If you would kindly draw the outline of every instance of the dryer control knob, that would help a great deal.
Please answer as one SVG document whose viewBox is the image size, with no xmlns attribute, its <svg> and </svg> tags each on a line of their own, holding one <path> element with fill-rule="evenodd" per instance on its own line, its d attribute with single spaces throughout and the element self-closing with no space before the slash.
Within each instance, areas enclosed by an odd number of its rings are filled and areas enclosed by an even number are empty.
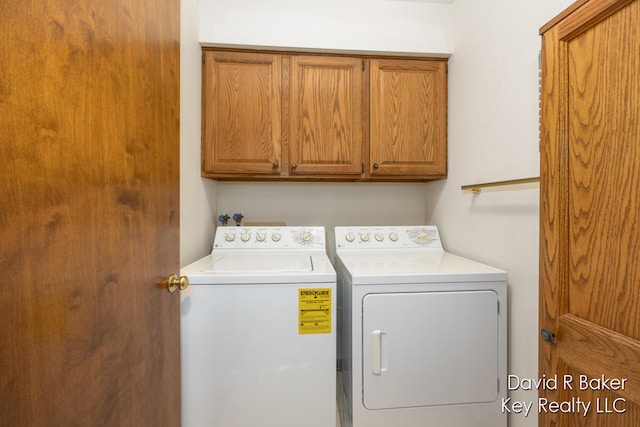
<svg viewBox="0 0 640 427">
<path fill-rule="evenodd" d="M 346 234 L 345 239 L 349 242 L 353 242 L 355 239 L 355 235 L 351 232 L 350 232 Z"/>
<path fill-rule="evenodd" d="M 313 234 L 310 232 L 304 232 L 301 237 L 303 242 L 305 243 L 309 243 L 313 241 Z"/>
<path fill-rule="evenodd" d="M 281 237 L 282 236 L 278 233 L 274 233 L 271 238 L 273 242 L 277 242 L 280 241 Z"/>
<path fill-rule="evenodd" d="M 360 239 L 365 242 L 369 241 L 369 233 L 363 233 L 360 235 Z"/>
<path fill-rule="evenodd" d="M 420 231 L 416 234 L 416 238 L 421 242 L 426 242 L 428 239 L 428 235 L 424 231 Z"/>
<path fill-rule="evenodd" d="M 262 232 L 258 232 L 256 236 L 256 240 L 260 242 L 264 242 L 266 238 L 266 234 Z"/>
<path fill-rule="evenodd" d="M 231 242 L 235 240 L 235 235 L 232 233 L 226 233 L 225 235 L 225 239 L 227 242 Z"/>
<path fill-rule="evenodd" d="M 249 233 L 245 232 L 243 234 L 242 232 L 241 239 L 244 243 L 245 242 L 249 241 L 251 236 Z"/>
<path fill-rule="evenodd" d="M 390 240 L 395 242 L 396 241 L 399 239 L 399 236 L 397 232 L 391 232 L 389 236 Z"/>
<path fill-rule="evenodd" d="M 384 234 L 382 233 L 376 233 L 375 235 L 375 239 L 380 242 L 382 242 L 384 239 Z"/>
</svg>

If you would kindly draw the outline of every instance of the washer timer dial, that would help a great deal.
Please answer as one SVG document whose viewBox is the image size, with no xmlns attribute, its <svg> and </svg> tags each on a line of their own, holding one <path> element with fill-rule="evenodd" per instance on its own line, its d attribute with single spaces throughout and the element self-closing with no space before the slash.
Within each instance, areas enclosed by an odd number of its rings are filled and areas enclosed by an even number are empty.
<svg viewBox="0 0 640 427">
<path fill-rule="evenodd" d="M 434 244 L 438 243 L 439 239 L 436 229 L 422 228 L 418 228 L 409 231 L 408 234 L 409 238 L 415 243 L 421 246 L 430 246 Z"/>
<path fill-rule="evenodd" d="M 310 243 L 312 242 L 314 237 L 312 232 L 304 232 L 301 237 L 303 243 Z"/>
</svg>

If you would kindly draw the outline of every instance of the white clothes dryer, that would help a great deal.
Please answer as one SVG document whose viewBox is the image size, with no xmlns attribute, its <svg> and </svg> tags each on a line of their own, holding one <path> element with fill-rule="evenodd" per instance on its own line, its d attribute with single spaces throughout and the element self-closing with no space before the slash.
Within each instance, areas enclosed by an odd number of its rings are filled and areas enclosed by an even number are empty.
<svg viewBox="0 0 640 427">
<path fill-rule="evenodd" d="M 212 253 L 182 269 L 180 274 L 188 277 L 190 286 L 181 293 L 182 408 L 182 427 L 326 427 L 336 425 L 336 273 L 326 254 L 325 231 L 323 227 L 290 227 L 217 227 Z"/>
<path fill-rule="evenodd" d="M 445 252 L 436 227 L 432 226 L 335 227 L 337 285 L 341 294 L 342 370 L 342 393 L 339 403 L 343 427 L 386 427 L 390 426 L 415 427 L 435 426 L 454 427 L 505 427 L 507 422 L 506 414 L 502 412 L 502 399 L 506 398 L 507 300 L 506 272 Z"/>
</svg>

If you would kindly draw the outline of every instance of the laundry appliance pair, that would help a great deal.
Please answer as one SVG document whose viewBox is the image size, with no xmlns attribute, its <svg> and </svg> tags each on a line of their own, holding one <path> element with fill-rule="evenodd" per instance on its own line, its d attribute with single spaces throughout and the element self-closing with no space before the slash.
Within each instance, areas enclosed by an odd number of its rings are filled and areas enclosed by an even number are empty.
<svg viewBox="0 0 640 427">
<path fill-rule="evenodd" d="M 501 411 L 501 399 L 506 396 L 506 280 L 505 272 L 444 252 L 436 226 L 335 227 L 334 264 L 327 253 L 325 228 L 316 226 L 258 227 L 236 227 L 217 228 L 211 254 L 182 269 L 181 274 L 187 276 L 191 285 L 181 294 L 183 422 L 184 427 L 214 426 L 235 427 L 335 427 L 337 400 L 342 427 L 413 426 L 506 426 L 506 416 Z M 336 379 L 337 339 L 341 344 L 337 388 Z"/>
</svg>

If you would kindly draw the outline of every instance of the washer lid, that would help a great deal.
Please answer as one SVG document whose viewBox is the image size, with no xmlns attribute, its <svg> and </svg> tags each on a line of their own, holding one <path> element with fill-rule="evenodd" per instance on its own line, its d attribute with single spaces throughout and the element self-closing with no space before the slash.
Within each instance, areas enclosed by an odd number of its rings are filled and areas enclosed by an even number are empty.
<svg viewBox="0 0 640 427">
<path fill-rule="evenodd" d="M 256 284 L 328 283 L 336 283 L 336 273 L 328 257 L 324 252 L 308 253 L 290 251 L 271 251 L 264 253 L 266 251 L 236 251 L 209 255 L 181 269 L 181 274 L 188 277 L 190 284 L 197 285 Z"/>
<path fill-rule="evenodd" d="M 278 255 L 271 255 L 267 254 L 261 255 L 255 255 L 236 254 L 232 255 L 226 255 L 214 260 L 213 264 L 203 269 L 204 272 L 239 272 L 247 274 L 258 273 L 279 273 L 302 272 L 309 272 L 313 271 L 313 266 L 310 255 L 292 255 L 285 257 Z"/>
</svg>

